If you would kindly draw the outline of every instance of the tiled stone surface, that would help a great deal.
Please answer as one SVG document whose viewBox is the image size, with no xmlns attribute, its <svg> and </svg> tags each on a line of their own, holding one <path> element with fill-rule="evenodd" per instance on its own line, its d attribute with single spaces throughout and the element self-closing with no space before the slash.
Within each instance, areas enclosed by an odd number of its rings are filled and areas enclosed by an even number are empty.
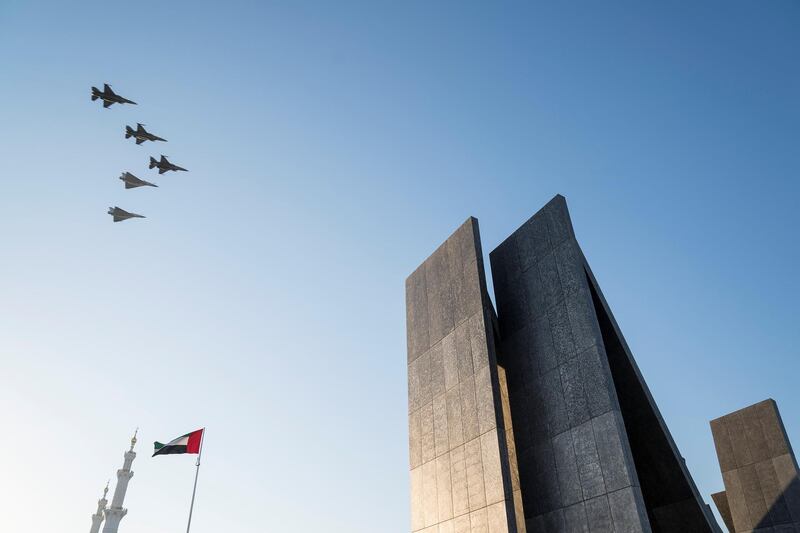
<svg viewBox="0 0 800 533">
<path fill-rule="evenodd" d="M 710 424 L 725 487 L 724 497 L 716 494 L 714 500 L 720 512 L 732 525 L 735 531 L 789 531 L 793 528 L 800 528 L 800 482 L 796 460 L 791 450 L 777 406 L 773 400 L 769 399 L 713 420 Z"/>
<path fill-rule="evenodd" d="M 525 533 L 517 530 L 513 499 L 512 478 L 502 411 L 500 390 L 492 336 L 489 330 L 490 304 L 485 292 L 482 258 L 476 221 L 470 218 L 407 279 L 409 454 L 411 473 L 411 500 L 412 532 L 461 533 Z"/>
<path fill-rule="evenodd" d="M 500 364 L 505 368 L 522 502 L 529 531 L 650 531 L 650 525 L 625 424 L 594 301 L 585 259 L 575 239 L 565 200 L 558 195 L 490 254 L 500 330 L 499 352 Z M 678 453 L 667 447 L 670 458 L 667 467 L 673 476 L 683 476 Z M 660 505 L 685 499 L 683 494 L 657 494 L 649 505 Z M 704 511 L 696 511 L 695 531 L 713 531 Z M 639 375 L 631 385 L 646 390 Z M 705 509 L 698 495 L 692 502 L 697 509 Z M 690 496 L 691 480 L 680 486 Z M 655 410 L 647 397 L 643 409 Z M 660 426 L 645 431 L 662 432 Z"/>
</svg>

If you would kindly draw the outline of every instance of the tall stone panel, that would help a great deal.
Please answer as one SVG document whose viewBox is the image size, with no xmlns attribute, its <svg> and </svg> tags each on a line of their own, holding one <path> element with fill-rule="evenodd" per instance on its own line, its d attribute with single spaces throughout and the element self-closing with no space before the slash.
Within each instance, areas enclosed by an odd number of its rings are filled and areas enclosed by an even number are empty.
<svg viewBox="0 0 800 533">
<path fill-rule="evenodd" d="M 800 481 L 797 462 L 788 439 L 775 400 L 768 399 L 714 420 L 710 423 L 725 488 L 724 492 L 716 493 L 713 498 L 730 531 L 737 533 L 755 531 L 762 533 L 795 532 L 800 531 Z"/>
<path fill-rule="evenodd" d="M 411 489 L 411 531 L 429 533 L 524 533 L 517 526 L 511 465 L 502 404 L 503 398 L 494 345 L 493 311 L 487 295 L 477 220 L 471 217 L 406 280 L 408 368 L 409 450 Z"/>
<path fill-rule="evenodd" d="M 525 523 L 529 532 L 603 531 L 616 532 L 707 532 L 719 529 L 694 484 L 577 243 L 564 198 L 558 195 L 490 254 L 498 313 L 498 363 L 505 373 Z"/>
</svg>

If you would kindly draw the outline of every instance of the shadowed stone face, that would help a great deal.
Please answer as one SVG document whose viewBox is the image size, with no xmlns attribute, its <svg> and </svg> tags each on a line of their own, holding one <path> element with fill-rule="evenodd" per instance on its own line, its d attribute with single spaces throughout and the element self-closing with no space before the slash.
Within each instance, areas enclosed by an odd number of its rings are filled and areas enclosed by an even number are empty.
<svg viewBox="0 0 800 533">
<path fill-rule="evenodd" d="M 476 219 L 469 219 L 412 274 L 406 282 L 408 342 L 409 415 L 412 517 L 412 532 L 650 532 L 704 532 L 719 531 L 693 483 L 577 243 L 564 199 L 558 195 L 490 254 L 498 314 L 494 313 L 487 294 Z"/>
<path fill-rule="evenodd" d="M 714 500 L 730 531 L 740 532 L 755 530 L 766 533 L 800 530 L 800 484 L 796 460 L 785 432 L 781 418 L 774 400 L 768 399 L 714 420 L 710 424 L 726 491 L 712 495 Z"/>
</svg>

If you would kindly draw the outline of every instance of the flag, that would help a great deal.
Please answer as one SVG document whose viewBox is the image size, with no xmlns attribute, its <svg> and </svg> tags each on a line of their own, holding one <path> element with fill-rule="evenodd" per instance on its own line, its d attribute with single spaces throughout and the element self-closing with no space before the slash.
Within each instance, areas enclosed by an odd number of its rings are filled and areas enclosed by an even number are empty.
<svg viewBox="0 0 800 533">
<path fill-rule="evenodd" d="M 153 457 L 157 455 L 176 454 L 197 454 L 200 452 L 204 429 L 200 429 L 177 438 L 165 444 L 156 441 L 154 444 L 154 452 Z"/>
</svg>

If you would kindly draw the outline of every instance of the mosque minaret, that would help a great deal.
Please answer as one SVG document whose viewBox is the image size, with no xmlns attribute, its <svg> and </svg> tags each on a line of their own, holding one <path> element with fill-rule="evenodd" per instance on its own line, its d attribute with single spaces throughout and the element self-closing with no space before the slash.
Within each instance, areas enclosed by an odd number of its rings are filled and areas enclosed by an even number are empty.
<svg viewBox="0 0 800 533">
<path fill-rule="evenodd" d="M 132 463 L 136 456 L 136 454 L 133 450 L 137 440 L 138 429 L 132 438 L 130 448 L 124 455 L 124 463 L 122 468 L 117 471 L 117 481 L 110 507 L 106 507 L 107 501 L 105 497 L 109 487 L 106 487 L 103 498 L 98 503 L 98 512 L 92 518 L 92 528 L 90 533 L 99 533 L 100 524 L 105 520 L 105 525 L 102 530 L 102 533 L 118 533 L 119 525 L 122 519 L 127 513 L 127 509 L 123 508 L 123 505 L 129 481 L 133 477 L 133 473 L 131 469 Z"/>
<path fill-rule="evenodd" d="M 96 513 L 92 517 L 92 525 L 89 533 L 100 533 L 100 527 L 104 519 L 104 512 L 106 508 L 107 502 L 106 496 L 109 489 L 108 482 L 104 490 L 103 497 L 98 501 L 98 505 Z"/>
</svg>

